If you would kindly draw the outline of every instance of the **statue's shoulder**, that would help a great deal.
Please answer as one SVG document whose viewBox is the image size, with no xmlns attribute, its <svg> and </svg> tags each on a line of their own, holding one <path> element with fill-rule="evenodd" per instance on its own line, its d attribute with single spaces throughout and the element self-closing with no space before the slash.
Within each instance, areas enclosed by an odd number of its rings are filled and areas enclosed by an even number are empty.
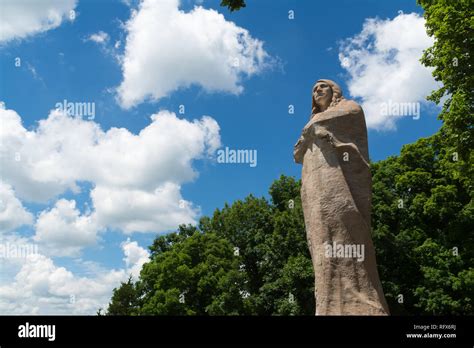
<svg viewBox="0 0 474 348">
<path fill-rule="evenodd" d="M 348 114 L 358 114 L 363 112 L 362 107 L 356 102 L 353 100 L 343 99 L 338 103 L 337 107 L 342 111 L 343 111 Z"/>
<path fill-rule="evenodd" d="M 344 118 L 351 116 L 363 117 L 363 113 L 362 109 L 360 105 L 354 101 L 350 100 L 342 99 L 336 105 L 329 108 L 325 111 L 316 115 L 316 123 L 322 123 L 330 122 L 333 120 Z"/>
</svg>

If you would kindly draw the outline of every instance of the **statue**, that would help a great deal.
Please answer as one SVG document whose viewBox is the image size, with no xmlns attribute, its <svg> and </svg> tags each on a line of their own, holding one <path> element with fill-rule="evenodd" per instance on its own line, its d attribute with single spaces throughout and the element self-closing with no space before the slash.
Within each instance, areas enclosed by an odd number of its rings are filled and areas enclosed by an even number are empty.
<svg viewBox="0 0 474 348">
<path fill-rule="evenodd" d="M 389 315 L 389 311 L 378 275 L 374 249 L 371 237 L 371 176 L 368 152 L 367 132 L 363 110 L 355 101 L 343 99 L 341 88 L 331 80 L 319 80 L 313 88 L 311 117 L 294 148 L 294 161 L 303 165 L 301 196 L 308 242 L 315 274 L 316 315 Z"/>
</svg>

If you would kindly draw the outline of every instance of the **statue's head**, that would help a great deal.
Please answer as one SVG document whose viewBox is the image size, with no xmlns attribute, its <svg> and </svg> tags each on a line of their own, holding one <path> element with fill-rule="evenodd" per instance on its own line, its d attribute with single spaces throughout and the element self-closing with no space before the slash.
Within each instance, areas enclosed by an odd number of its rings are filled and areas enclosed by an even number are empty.
<svg viewBox="0 0 474 348">
<path fill-rule="evenodd" d="M 332 80 L 321 79 L 316 82 L 313 88 L 312 95 L 312 114 L 320 113 L 324 111 L 328 108 L 337 105 L 341 99 L 343 99 L 341 87 Z"/>
</svg>

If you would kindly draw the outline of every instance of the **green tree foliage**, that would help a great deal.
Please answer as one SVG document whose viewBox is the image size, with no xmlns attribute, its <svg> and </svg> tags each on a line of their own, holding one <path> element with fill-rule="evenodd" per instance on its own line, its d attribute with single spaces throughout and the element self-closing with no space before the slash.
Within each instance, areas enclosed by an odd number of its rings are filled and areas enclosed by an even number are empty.
<svg viewBox="0 0 474 348">
<path fill-rule="evenodd" d="M 423 54 L 422 63 L 434 68 L 433 76 L 444 85 L 428 98 L 438 103 L 444 95 L 446 99 L 440 115 L 443 125 L 438 133 L 403 147 L 400 154 L 372 164 L 373 190 L 372 228 L 380 277 L 392 314 L 474 314 L 474 205 L 473 126 L 473 90 L 472 51 L 473 36 L 472 0 L 418 0 L 425 10 L 428 33 L 436 38 L 435 44 Z M 157 237 L 151 247 L 151 259 L 143 268 L 138 282 L 130 280 L 114 290 L 106 315 L 312 315 L 314 310 L 314 282 L 312 266 L 306 240 L 300 197 L 300 182 L 290 177 L 282 176 L 270 186 L 271 201 L 250 196 L 214 212 L 213 217 L 203 217 L 198 226 L 181 226 L 176 233 Z M 233 10 L 240 8 L 242 1 L 223 0 L 222 4 Z"/>
<path fill-rule="evenodd" d="M 127 282 L 122 282 L 119 288 L 114 289 L 112 299 L 107 310 L 107 315 L 134 315 L 138 313 L 138 296 L 135 285 L 132 281 L 132 279 L 130 276 Z M 103 314 L 102 309 L 99 309 L 98 314 L 99 316 Z"/>
<path fill-rule="evenodd" d="M 239 258 L 235 255 L 232 245 L 226 240 L 213 233 L 203 233 L 193 226 L 181 226 L 178 233 L 158 237 L 151 248 L 151 261 L 144 266 L 139 281 L 136 286 L 138 294 L 141 298 L 141 307 L 140 314 L 151 315 L 196 315 L 232 313 L 238 309 L 243 310 L 246 304 L 240 292 L 244 287 L 245 278 L 239 271 Z"/>
<path fill-rule="evenodd" d="M 474 0 L 417 0 L 423 8 L 426 21 L 427 34 L 435 37 L 435 44 L 425 51 L 421 60 L 424 65 L 434 68 L 433 75 L 437 81 L 442 82 L 442 87 L 432 93 L 428 99 L 439 103 L 442 97 L 446 97 L 443 109 L 438 117 L 443 121 L 442 134 L 449 139 L 448 144 L 466 160 L 471 156 L 474 145 L 474 129 L 473 124 L 474 116 L 474 62 L 473 58 L 474 36 L 474 19 L 472 11 L 474 4 Z M 472 163 L 472 156 L 469 161 Z"/>
<path fill-rule="evenodd" d="M 300 183 L 292 178 L 283 176 L 270 187 L 271 204 L 264 199 L 251 196 L 215 212 L 212 217 L 202 217 L 199 227 L 181 226 L 177 232 L 157 237 L 151 247 L 151 261 L 144 266 L 139 279 L 135 284 L 130 280 L 115 290 L 107 314 L 116 315 L 312 315 L 314 308 L 314 282 L 312 266 L 306 242 L 302 210 L 299 195 Z M 449 171 L 455 162 L 446 155 L 439 155 L 437 137 L 433 136 L 404 147 L 398 156 L 373 164 L 373 235 L 380 275 L 392 314 L 474 314 L 473 306 L 474 272 L 472 267 L 474 255 L 474 210 L 469 196 L 463 186 L 467 182 Z"/>
<path fill-rule="evenodd" d="M 444 150 L 442 137 L 437 134 L 429 138 L 421 139 L 414 143 L 403 147 L 400 156 L 394 157 L 372 164 L 373 180 L 373 211 L 372 216 L 374 244 L 376 248 L 378 265 L 383 288 L 393 314 L 474 314 L 474 271 L 472 267 L 474 259 L 474 210 L 472 199 L 468 193 L 469 180 L 459 175 L 459 163 L 453 160 L 452 154 Z"/>
<path fill-rule="evenodd" d="M 220 5 L 226 7 L 232 12 L 238 10 L 243 7 L 246 7 L 245 0 L 222 0 Z"/>
</svg>

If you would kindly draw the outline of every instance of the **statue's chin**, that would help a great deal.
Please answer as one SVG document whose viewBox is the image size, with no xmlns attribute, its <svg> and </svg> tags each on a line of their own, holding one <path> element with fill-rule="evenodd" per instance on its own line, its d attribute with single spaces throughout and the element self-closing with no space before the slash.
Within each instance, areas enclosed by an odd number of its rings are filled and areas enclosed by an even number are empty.
<svg viewBox="0 0 474 348">
<path fill-rule="evenodd" d="M 316 99 L 315 101 L 317 106 L 319 107 L 319 110 L 323 110 L 323 111 L 327 109 L 329 105 L 329 103 L 325 100 L 320 100 L 322 99 L 318 100 Z"/>
</svg>

